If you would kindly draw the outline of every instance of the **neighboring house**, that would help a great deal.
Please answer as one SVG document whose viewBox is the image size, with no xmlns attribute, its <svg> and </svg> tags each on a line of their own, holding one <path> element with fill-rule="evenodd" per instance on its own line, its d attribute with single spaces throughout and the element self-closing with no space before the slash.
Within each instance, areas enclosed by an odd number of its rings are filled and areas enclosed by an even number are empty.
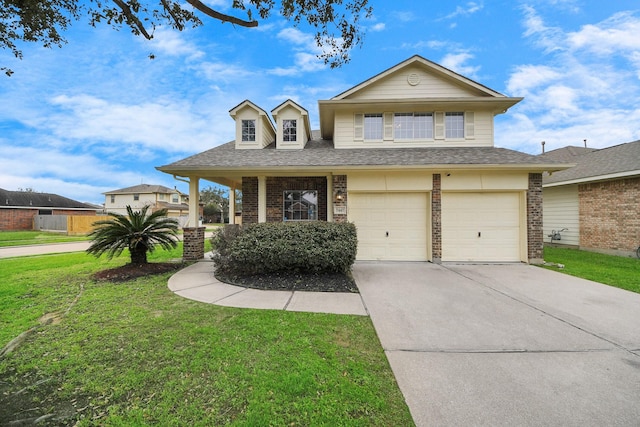
<svg viewBox="0 0 640 427">
<path fill-rule="evenodd" d="M 557 172 L 543 178 L 544 217 L 545 242 L 576 246 L 583 249 L 622 255 L 631 255 L 640 245 L 640 140 L 599 150 L 576 147 L 566 147 L 543 154 L 538 157 L 553 161 L 559 160 L 577 165 L 569 169 Z M 552 231 L 564 230 L 560 234 L 561 240 L 551 240 Z"/>
<path fill-rule="evenodd" d="M 185 223 L 189 213 L 188 196 L 184 194 L 175 188 L 172 189 L 161 185 L 156 185 L 142 184 L 139 185 L 103 193 L 105 196 L 105 211 L 127 215 L 126 207 L 129 205 L 135 210 L 139 210 L 145 206 L 150 206 L 153 211 L 164 209 L 168 209 L 168 216 L 178 218 L 183 218 Z"/>
<path fill-rule="evenodd" d="M 189 180 L 191 200 L 194 204 L 201 178 L 230 187 L 230 206 L 234 206 L 233 189 L 242 189 L 242 224 L 295 220 L 350 221 L 358 226 L 358 260 L 538 262 L 542 259 L 542 172 L 565 169 L 566 165 L 516 151 L 494 147 L 494 116 L 503 113 L 522 99 L 508 97 L 419 56 L 415 56 L 328 100 L 319 101 L 319 131 L 311 131 L 308 111 L 289 99 L 271 111 L 273 122 L 266 111 L 247 100 L 229 110 L 236 127 L 236 140 L 157 169 Z M 201 230 L 185 230 L 185 257 L 200 257 L 203 237 Z"/>
<path fill-rule="evenodd" d="M 96 215 L 96 207 L 55 194 L 47 193 L 16 191 L 9 191 L 0 188 L 0 230 L 34 230 L 34 218 L 39 215 Z"/>
</svg>

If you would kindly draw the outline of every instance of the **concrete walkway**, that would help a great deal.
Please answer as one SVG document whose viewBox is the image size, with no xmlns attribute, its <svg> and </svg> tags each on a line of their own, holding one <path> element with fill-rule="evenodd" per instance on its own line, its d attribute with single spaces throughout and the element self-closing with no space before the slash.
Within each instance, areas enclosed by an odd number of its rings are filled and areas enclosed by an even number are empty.
<svg viewBox="0 0 640 427">
<path fill-rule="evenodd" d="M 360 263 L 354 265 L 354 276 L 400 388 L 418 426 L 605 426 L 640 426 L 640 295 L 601 284 L 528 265 L 440 265 L 425 263 Z"/>
<path fill-rule="evenodd" d="M 273 309 L 292 311 L 360 315 L 368 315 L 360 294 L 352 293 L 312 292 L 284 291 L 269 291 L 246 288 L 222 283 L 213 276 L 213 265 L 211 261 L 203 260 L 181 270 L 170 278 L 168 283 L 169 289 L 177 295 L 194 300 L 217 305 L 242 308 Z"/>
<path fill-rule="evenodd" d="M 26 256 L 42 255 L 51 254 L 73 252 L 81 252 L 86 250 L 90 246 L 91 242 L 89 241 L 83 241 L 79 242 L 34 245 L 4 247 L 0 248 L 0 258 L 8 258 Z"/>
</svg>

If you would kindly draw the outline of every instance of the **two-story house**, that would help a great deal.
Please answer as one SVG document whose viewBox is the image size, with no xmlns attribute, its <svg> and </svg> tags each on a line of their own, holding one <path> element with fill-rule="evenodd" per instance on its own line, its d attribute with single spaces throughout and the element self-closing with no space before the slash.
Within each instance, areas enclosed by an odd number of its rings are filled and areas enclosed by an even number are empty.
<svg viewBox="0 0 640 427">
<path fill-rule="evenodd" d="M 419 56 L 415 56 L 330 99 L 319 101 L 320 131 L 311 131 L 308 111 L 289 99 L 268 113 L 248 100 L 231 109 L 230 114 L 235 121 L 236 140 L 157 169 L 190 180 L 191 204 L 195 202 L 201 178 L 242 191 L 242 223 L 321 220 L 354 222 L 358 231 L 358 260 L 536 262 L 542 260 L 542 172 L 565 169 L 565 165 L 516 151 L 494 147 L 494 117 L 505 112 L 523 98 L 508 97 Z M 202 232 L 188 229 L 185 233 L 185 256 L 201 257 L 195 249 L 201 246 Z"/>
<path fill-rule="evenodd" d="M 175 188 L 170 188 L 160 185 L 141 184 L 134 186 L 105 192 L 105 211 L 127 215 L 126 206 L 131 206 L 134 210 L 138 210 L 145 206 L 150 206 L 153 211 L 163 209 L 167 209 L 169 217 L 180 218 L 182 224 L 186 224 L 188 219 L 189 207 L 188 203 L 189 197 Z M 195 221 L 190 224 L 198 224 L 201 211 Z M 199 213 L 199 206 L 195 211 Z"/>
</svg>

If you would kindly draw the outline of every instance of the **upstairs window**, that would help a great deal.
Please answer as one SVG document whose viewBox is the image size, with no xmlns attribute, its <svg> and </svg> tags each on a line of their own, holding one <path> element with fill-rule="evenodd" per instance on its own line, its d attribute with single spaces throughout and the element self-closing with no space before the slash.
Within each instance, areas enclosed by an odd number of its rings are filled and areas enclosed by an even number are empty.
<svg viewBox="0 0 640 427">
<path fill-rule="evenodd" d="M 111 203 L 115 203 L 115 195 L 110 195 L 110 201 Z"/>
<path fill-rule="evenodd" d="M 310 221 L 317 220 L 318 216 L 318 195 L 316 190 L 291 190 L 289 191 L 284 191 L 283 220 L 286 221 Z"/>
<path fill-rule="evenodd" d="M 255 120 L 242 120 L 241 127 L 242 125 L 242 142 L 256 142 L 256 129 Z"/>
<path fill-rule="evenodd" d="M 433 139 L 433 113 L 396 113 L 394 117 L 394 139 Z"/>
<path fill-rule="evenodd" d="M 383 140 L 383 114 L 364 114 L 364 140 Z"/>
<path fill-rule="evenodd" d="M 445 112 L 445 137 L 448 139 L 463 139 L 465 135 L 464 134 L 464 112 Z"/>
<path fill-rule="evenodd" d="M 139 194 L 134 194 L 133 196 L 133 200 L 135 201 L 139 201 Z"/>
<path fill-rule="evenodd" d="M 283 122 L 283 142 L 293 142 L 297 141 L 297 121 L 294 119 L 284 119 Z"/>
<path fill-rule="evenodd" d="M 177 203 L 175 204 L 179 203 L 179 196 L 177 194 L 173 194 L 175 195 L 172 195 L 172 203 Z"/>
</svg>

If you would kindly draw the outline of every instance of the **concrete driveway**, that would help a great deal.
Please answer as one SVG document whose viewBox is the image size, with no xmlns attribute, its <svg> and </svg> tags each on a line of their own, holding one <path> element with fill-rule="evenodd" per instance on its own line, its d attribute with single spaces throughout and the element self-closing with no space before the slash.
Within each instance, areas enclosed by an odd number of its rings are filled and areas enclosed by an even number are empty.
<svg viewBox="0 0 640 427">
<path fill-rule="evenodd" d="M 417 426 L 452 425 L 534 425 L 565 426 L 640 425 L 640 295 L 536 267 L 524 265 L 440 265 L 425 263 L 359 263 L 354 266 L 354 276 L 394 373 Z"/>
</svg>

